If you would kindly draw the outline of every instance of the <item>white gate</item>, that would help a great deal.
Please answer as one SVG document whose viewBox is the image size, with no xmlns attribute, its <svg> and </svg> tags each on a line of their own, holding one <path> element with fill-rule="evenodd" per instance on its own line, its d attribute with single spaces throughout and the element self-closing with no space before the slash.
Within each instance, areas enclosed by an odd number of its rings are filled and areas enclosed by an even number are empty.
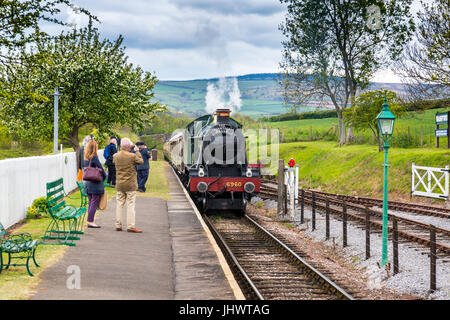
<svg viewBox="0 0 450 320">
<path fill-rule="evenodd" d="M 412 162 L 412 195 L 416 195 L 429 197 L 443 199 L 447 199 L 449 195 L 449 168 L 448 164 L 445 168 L 435 168 L 431 167 L 417 166 Z"/>
</svg>

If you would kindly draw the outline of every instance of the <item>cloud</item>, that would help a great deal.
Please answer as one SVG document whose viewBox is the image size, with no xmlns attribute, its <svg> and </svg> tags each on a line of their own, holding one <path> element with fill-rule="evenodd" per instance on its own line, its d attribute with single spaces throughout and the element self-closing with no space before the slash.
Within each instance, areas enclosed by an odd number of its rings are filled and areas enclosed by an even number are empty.
<svg viewBox="0 0 450 320">
<path fill-rule="evenodd" d="M 153 72 L 154 70 L 157 77 L 162 80 L 182 80 L 234 76 L 252 73 L 257 73 L 276 72 L 278 69 L 278 63 L 281 58 L 281 51 L 276 48 L 262 48 L 242 42 L 228 42 L 224 48 L 228 54 L 228 58 L 230 62 L 228 66 L 221 69 L 216 59 L 212 55 L 209 49 L 205 48 L 202 51 L 196 48 L 172 50 L 173 49 L 150 49 L 128 48 L 127 52 L 130 57 L 130 61 L 136 62 L 146 70 Z"/>
<path fill-rule="evenodd" d="M 131 62 L 140 66 L 149 71 L 154 71 L 161 80 L 178 80 L 242 75 L 248 73 L 277 72 L 281 54 L 284 37 L 278 29 L 279 24 L 284 21 L 286 10 L 285 5 L 278 0 L 106 0 L 73 0 L 74 4 L 88 10 L 98 17 L 101 22 L 98 27 L 104 37 L 114 40 L 120 35 L 124 35 L 124 43 Z M 61 14 L 66 21 L 72 21 L 78 24 L 87 24 L 86 18 L 80 19 L 72 13 L 64 10 Z M 46 29 L 54 32 L 60 27 L 47 24 Z"/>
</svg>

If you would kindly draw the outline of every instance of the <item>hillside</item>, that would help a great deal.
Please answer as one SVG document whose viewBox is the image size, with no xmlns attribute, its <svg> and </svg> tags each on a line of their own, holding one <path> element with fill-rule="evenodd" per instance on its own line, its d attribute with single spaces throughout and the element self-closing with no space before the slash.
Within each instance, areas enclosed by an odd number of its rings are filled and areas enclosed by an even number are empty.
<svg viewBox="0 0 450 320">
<path fill-rule="evenodd" d="M 283 99 L 281 89 L 277 81 L 278 75 L 274 73 L 267 73 L 265 74 L 250 74 L 237 77 L 238 85 L 241 95 L 242 106 L 239 111 L 241 114 L 255 118 L 285 113 L 287 111 L 283 106 Z M 216 83 L 218 78 L 211 79 L 203 79 L 184 81 L 160 81 L 155 88 L 155 99 L 163 104 L 167 105 L 170 111 L 184 114 L 193 117 L 205 114 L 205 99 L 208 83 Z M 405 92 L 402 84 L 390 83 L 372 83 L 369 88 L 374 89 L 385 88 L 401 93 Z M 300 112 L 319 110 L 325 108 L 333 108 L 329 103 L 324 106 L 319 106 L 319 101 L 311 103 L 303 108 Z"/>
</svg>

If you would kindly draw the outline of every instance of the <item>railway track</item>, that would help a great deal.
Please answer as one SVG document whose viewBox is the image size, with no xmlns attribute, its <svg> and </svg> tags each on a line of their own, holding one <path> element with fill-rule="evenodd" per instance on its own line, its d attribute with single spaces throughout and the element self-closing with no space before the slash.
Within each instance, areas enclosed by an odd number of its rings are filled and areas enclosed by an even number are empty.
<svg viewBox="0 0 450 320">
<path fill-rule="evenodd" d="M 347 293 L 318 270 L 309 264 L 277 238 L 261 226 L 249 216 L 242 216 L 224 215 L 218 218 L 204 216 L 205 221 L 225 255 L 244 292 L 249 299 L 274 300 L 280 299 L 311 300 L 352 300 L 352 296 Z"/>
<path fill-rule="evenodd" d="M 315 208 L 325 214 L 327 208 L 326 204 L 328 200 L 330 214 L 342 221 L 344 206 L 346 207 L 347 218 L 358 226 L 364 228 L 366 227 L 366 213 L 370 214 L 370 226 L 373 231 L 381 232 L 382 228 L 382 212 L 371 209 L 364 205 L 352 202 L 347 202 L 345 199 L 329 196 L 325 193 L 318 193 L 314 192 L 315 196 Z M 398 224 L 398 232 L 399 236 L 403 241 L 408 242 L 418 243 L 429 248 L 430 243 L 429 236 L 429 224 L 397 215 L 389 214 L 388 229 L 390 233 L 393 229 L 393 220 L 396 219 Z M 441 258 L 450 256 L 450 230 L 438 227 L 436 229 L 436 247 Z M 262 197 L 277 200 L 277 189 L 273 187 L 262 186 L 260 194 Z M 305 205 L 312 207 L 312 191 L 308 190 L 305 193 Z M 392 208 L 389 201 L 389 208 Z"/>
<path fill-rule="evenodd" d="M 405 212 L 410 213 L 414 213 L 420 215 L 430 216 L 434 216 L 447 219 L 450 219 L 450 209 L 446 208 L 431 206 L 422 205 L 413 203 L 407 203 L 395 201 L 389 201 L 389 207 L 393 210 Z M 349 203 L 349 202 L 366 206 L 372 207 L 376 207 L 383 208 L 383 200 L 379 199 L 364 197 L 351 196 L 328 193 L 319 191 L 313 191 L 318 195 L 330 198 L 334 198 L 344 200 Z M 264 183 L 266 188 L 271 188 L 271 186 L 276 186 L 277 182 L 273 180 L 261 179 L 261 182 Z M 307 192 L 311 192 L 311 190 L 304 190 Z"/>
</svg>

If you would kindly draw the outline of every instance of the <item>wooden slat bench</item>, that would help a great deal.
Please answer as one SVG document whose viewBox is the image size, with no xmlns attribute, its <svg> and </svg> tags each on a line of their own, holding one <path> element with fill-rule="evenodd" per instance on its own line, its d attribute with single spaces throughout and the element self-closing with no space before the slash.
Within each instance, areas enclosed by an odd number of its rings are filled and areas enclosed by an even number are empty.
<svg viewBox="0 0 450 320">
<path fill-rule="evenodd" d="M 51 221 L 48 226 L 42 239 L 45 240 L 57 240 L 56 243 L 50 243 L 53 244 L 57 244 L 75 246 L 74 240 L 79 240 L 79 235 L 85 233 L 82 231 L 85 214 L 87 210 L 86 206 L 82 206 L 78 207 L 66 204 L 65 199 L 65 195 L 63 183 L 63 179 L 61 177 L 60 179 L 47 183 L 47 195 L 48 209 L 51 219 Z M 44 244 L 48 244 L 46 241 Z"/>
</svg>

